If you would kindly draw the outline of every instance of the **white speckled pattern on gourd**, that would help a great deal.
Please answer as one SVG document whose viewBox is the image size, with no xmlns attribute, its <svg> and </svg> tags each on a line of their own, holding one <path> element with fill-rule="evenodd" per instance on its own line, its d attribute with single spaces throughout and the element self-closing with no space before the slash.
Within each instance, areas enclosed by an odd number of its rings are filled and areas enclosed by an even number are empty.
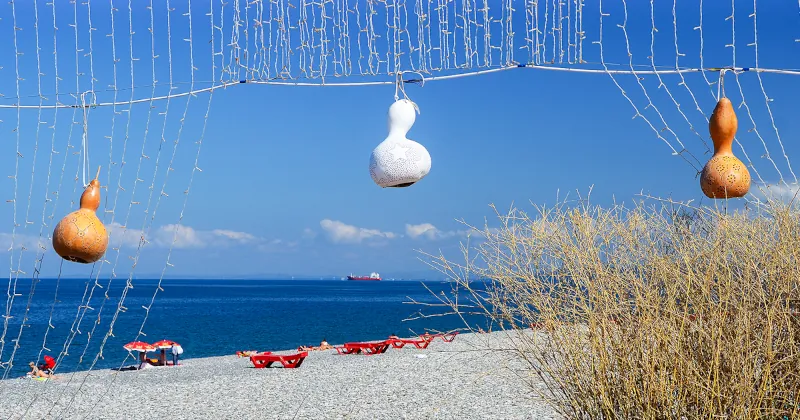
<svg viewBox="0 0 800 420">
<path fill-rule="evenodd" d="M 389 134 L 386 139 L 373 150 L 370 160 L 370 173 L 374 182 L 381 187 L 407 187 L 419 181 L 429 173 L 431 166 L 431 158 L 428 152 L 421 144 L 406 138 L 406 134 L 415 121 L 416 105 L 408 99 L 402 99 L 395 102 L 389 109 L 388 116 Z"/>
</svg>

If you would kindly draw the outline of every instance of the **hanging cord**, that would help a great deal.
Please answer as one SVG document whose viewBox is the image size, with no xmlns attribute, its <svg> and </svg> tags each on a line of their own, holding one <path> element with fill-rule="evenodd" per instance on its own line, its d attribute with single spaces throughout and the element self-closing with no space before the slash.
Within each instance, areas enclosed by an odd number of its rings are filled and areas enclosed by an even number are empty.
<svg viewBox="0 0 800 420">
<path fill-rule="evenodd" d="M 717 100 L 718 102 L 721 98 L 725 97 L 724 84 L 724 78 L 725 72 L 729 70 L 724 68 L 720 70 L 718 85 Z"/>
<path fill-rule="evenodd" d="M 93 91 L 88 91 L 80 94 L 81 105 L 83 113 L 83 122 L 82 145 L 83 162 L 82 165 L 82 180 L 84 188 L 88 186 L 87 177 L 87 173 L 89 170 L 88 141 L 88 107 L 90 106 L 94 107 L 96 103 L 96 97 Z M 88 93 L 92 95 L 92 101 L 90 105 L 87 105 L 85 97 Z"/>
<path fill-rule="evenodd" d="M 396 75 L 394 99 L 396 101 L 400 100 L 399 93 L 402 93 L 404 99 L 410 101 L 419 115 L 420 113 L 419 108 L 415 102 L 409 98 L 405 91 L 404 86 L 405 83 L 419 83 L 421 87 L 424 86 L 425 80 L 424 76 L 422 73 L 415 71 L 398 71 Z M 414 79 L 404 80 L 402 76 L 406 73 L 413 73 L 418 75 L 421 77 L 418 79 Z"/>
</svg>

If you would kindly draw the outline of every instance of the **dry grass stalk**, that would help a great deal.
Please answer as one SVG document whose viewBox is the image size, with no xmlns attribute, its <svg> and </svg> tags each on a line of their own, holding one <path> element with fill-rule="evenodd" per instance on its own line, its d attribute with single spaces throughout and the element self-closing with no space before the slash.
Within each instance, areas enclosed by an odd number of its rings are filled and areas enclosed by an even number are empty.
<svg viewBox="0 0 800 420">
<path fill-rule="evenodd" d="M 428 255 L 430 263 L 455 281 L 458 297 L 443 302 L 457 313 L 479 311 L 492 322 L 516 330 L 513 352 L 527 361 L 531 374 L 545 384 L 543 396 L 567 418 L 633 418 L 656 419 L 689 418 L 800 418 L 800 309 L 792 304 L 800 301 L 798 255 L 800 251 L 800 213 L 787 206 L 772 202 L 756 211 L 727 214 L 723 211 L 662 202 L 655 206 L 639 204 L 632 208 L 561 204 L 552 208 L 536 207 L 535 218 L 515 209 L 500 217 L 501 229 L 473 228 L 485 238 L 477 247 L 463 246 L 467 263 L 458 264 L 439 256 Z"/>
</svg>

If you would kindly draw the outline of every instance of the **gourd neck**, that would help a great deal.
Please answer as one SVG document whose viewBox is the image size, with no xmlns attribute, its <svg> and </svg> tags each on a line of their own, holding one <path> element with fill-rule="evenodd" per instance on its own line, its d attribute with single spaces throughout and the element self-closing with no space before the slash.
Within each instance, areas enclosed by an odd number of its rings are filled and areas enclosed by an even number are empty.
<svg viewBox="0 0 800 420">
<path fill-rule="evenodd" d="M 393 138 L 400 139 L 406 138 L 406 136 L 409 130 L 405 127 L 390 127 L 388 135 L 389 138 Z"/>
<path fill-rule="evenodd" d="M 714 148 L 715 150 L 715 155 L 733 155 L 732 147 L 731 143 L 724 143 L 717 145 L 716 143 Z"/>
<path fill-rule="evenodd" d="M 100 200 L 100 185 L 99 180 L 95 179 L 90 182 L 81 196 L 80 201 L 80 208 L 88 210 L 95 211 L 99 208 Z"/>
<path fill-rule="evenodd" d="M 714 146 L 715 155 L 722 154 L 732 154 L 732 144 L 738 128 L 738 120 L 729 98 L 722 97 L 718 102 L 709 121 L 709 130 Z"/>
</svg>

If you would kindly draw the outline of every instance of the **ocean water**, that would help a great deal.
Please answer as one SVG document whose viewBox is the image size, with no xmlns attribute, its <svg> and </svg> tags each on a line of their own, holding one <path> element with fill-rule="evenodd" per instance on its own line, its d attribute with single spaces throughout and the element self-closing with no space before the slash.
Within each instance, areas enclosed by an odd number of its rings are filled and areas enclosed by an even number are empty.
<svg viewBox="0 0 800 420">
<path fill-rule="evenodd" d="M 301 345 L 317 345 L 324 339 L 333 344 L 351 341 L 383 339 L 392 334 L 402 336 L 432 330 L 446 331 L 464 327 L 464 321 L 454 316 L 449 316 L 403 321 L 421 312 L 427 314 L 443 313 L 448 309 L 409 304 L 411 300 L 428 303 L 438 303 L 434 294 L 452 295 L 452 283 L 441 282 L 397 281 L 366 282 L 354 281 L 249 280 L 164 280 L 147 316 L 146 309 L 157 289 L 158 280 L 134 280 L 123 302 L 124 310 L 116 311 L 126 282 L 117 279 L 108 287 L 92 287 L 94 282 L 72 279 L 39 279 L 31 293 L 31 281 L 20 279 L 15 286 L 17 295 L 9 308 L 8 299 L 0 300 L 0 313 L 13 315 L 2 326 L 5 338 L 0 359 L 7 364 L 0 368 L 3 379 L 24 376 L 29 361 L 41 361 L 45 353 L 60 359 L 58 372 L 92 369 L 110 369 L 133 364 L 134 360 L 122 346 L 136 338 L 140 329 L 145 333 L 137 338 L 141 341 L 154 342 L 163 339 L 175 340 L 185 349 L 182 358 L 204 357 L 234 354 L 238 350 L 278 350 L 295 348 Z M 476 325 L 481 320 L 472 318 L 467 321 Z"/>
</svg>

